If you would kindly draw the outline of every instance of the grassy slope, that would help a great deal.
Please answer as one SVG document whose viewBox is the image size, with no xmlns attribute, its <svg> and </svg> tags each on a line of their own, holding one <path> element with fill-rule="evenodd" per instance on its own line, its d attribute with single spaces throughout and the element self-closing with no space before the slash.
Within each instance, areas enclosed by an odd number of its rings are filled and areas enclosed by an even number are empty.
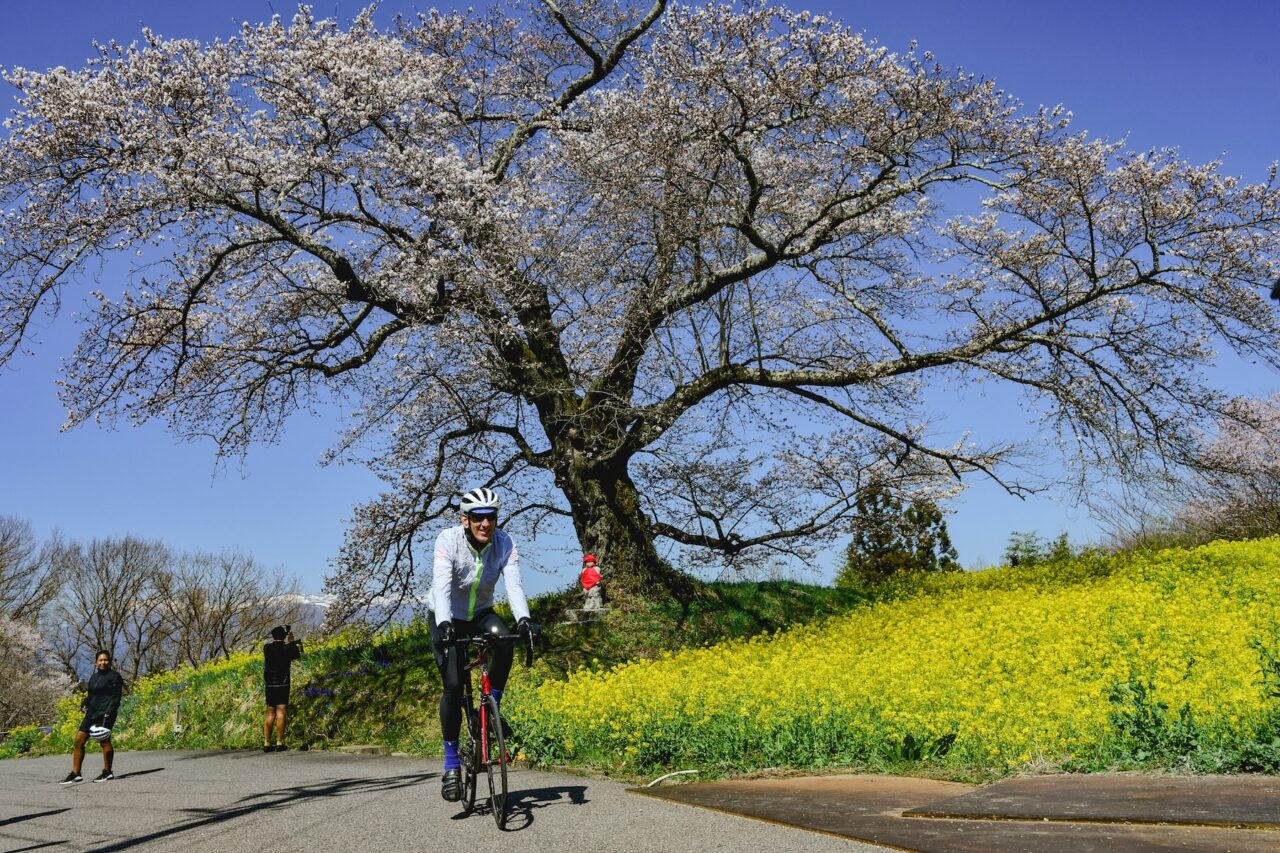
<svg viewBox="0 0 1280 853">
<path fill-rule="evenodd" d="M 634 777 L 670 767 L 696 767 L 707 773 L 738 773 L 773 767 L 816 768 L 921 769 L 962 777 L 1047 769 L 1158 768 L 1221 772 L 1280 768 L 1280 538 L 1111 557 L 1092 555 L 1056 565 L 904 579 L 875 604 L 769 637 L 683 650 L 659 660 L 579 669 L 563 680 L 535 685 L 510 708 L 516 727 L 526 733 L 525 749 L 540 762 L 587 766 Z"/>
<path fill-rule="evenodd" d="M 665 604 L 612 612 L 592 625 L 558 625 L 573 596 L 540 598 L 534 612 L 549 628 L 549 646 L 531 672 L 517 666 L 506 705 L 526 756 L 537 763 L 569 766 L 635 778 L 673 767 L 697 767 L 712 775 L 772 768 L 850 767 L 976 777 L 1038 769 L 1163 768 L 1207 771 L 1280 770 L 1280 663 L 1267 670 L 1266 656 L 1280 651 L 1280 538 L 1119 557 L 1088 556 L 1058 565 L 904 579 L 869 600 L 852 593 L 790 583 L 712 585 L 688 608 Z M 375 636 L 350 632 L 311 649 L 295 673 L 290 740 L 313 747 L 372 742 L 419 754 L 437 754 L 439 683 L 423 626 L 411 625 Z M 126 700 L 119 727 L 119 747 L 253 747 L 261 741 L 261 653 L 253 652 L 200 669 L 147 678 Z M 33 751 L 67 750 L 78 717 L 68 711 L 63 724 L 49 740 L 23 734 L 17 741 Z M 179 712 L 185 732 L 176 738 L 171 729 Z"/>
<path fill-rule="evenodd" d="M 294 666 L 288 739 L 295 747 L 321 748 L 354 743 L 383 743 L 398 751 L 429 755 L 440 754 L 438 715 L 440 684 L 425 625 L 417 623 L 374 634 L 353 629 L 322 643 L 311 643 L 303 660 Z M 733 637 L 749 636 L 845 611 L 863 599 L 857 594 L 800 583 L 708 584 L 700 598 L 685 608 L 664 602 L 628 612 L 612 608 L 600 622 L 581 625 L 560 624 L 566 608 L 578 606 L 578 593 L 544 596 L 531 603 L 534 614 L 548 629 L 534 679 L 554 679 L 583 664 L 609 665 Z M 182 669 L 147 677 L 124 699 L 115 741 L 119 748 L 250 748 L 260 745 L 263 710 L 261 653 L 253 650 L 196 670 Z M 32 731 L 20 731 L 0 748 L 0 757 L 25 752 L 68 752 L 79 720 L 75 701 L 66 702 L 52 737 L 39 739 Z M 175 722 L 182 725 L 182 735 L 174 735 Z M 529 678 L 517 665 L 517 679 Z"/>
</svg>

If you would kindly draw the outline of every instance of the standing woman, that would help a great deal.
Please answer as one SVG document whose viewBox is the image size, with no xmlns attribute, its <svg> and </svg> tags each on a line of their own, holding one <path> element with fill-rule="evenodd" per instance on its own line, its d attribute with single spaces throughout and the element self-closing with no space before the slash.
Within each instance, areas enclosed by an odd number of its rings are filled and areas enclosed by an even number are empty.
<svg viewBox="0 0 1280 853">
<path fill-rule="evenodd" d="M 104 765 L 103 772 L 91 781 L 96 783 L 115 779 L 112 770 L 113 750 L 110 738 L 119 708 L 123 687 L 123 679 L 111 666 L 111 654 L 105 650 L 99 650 L 95 658 L 95 670 L 88 683 L 86 696 L 80 708 L 85 715 L 76 736 L 73 755 L 73 769 L 60 784 L 67 785 L 82 782 L 81 770 L 87 740 L 91 738 L 101 743 Z"/>
</svg>

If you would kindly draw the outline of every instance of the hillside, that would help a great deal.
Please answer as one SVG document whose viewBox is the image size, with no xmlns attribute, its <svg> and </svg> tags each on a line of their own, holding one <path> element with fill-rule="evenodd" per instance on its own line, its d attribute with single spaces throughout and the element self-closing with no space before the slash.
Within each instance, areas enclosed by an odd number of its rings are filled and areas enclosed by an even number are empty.
<svg viewBox="0 0 1280 853">
<path fill-rule="evenodd" d="M 902 582 L 886 600 L 795 629 L 609 668 L 585 668 L 524 694 L 512 714 L 531 755 L 541 762 L 596 766 L 626 775 L 690 766 L 708 773 L 744 772 L 777 767 L 899 769 L 922 762 L 947 775 L 994 775 L 1034 769 L 1171 768 L 1223 772 L 1280 769 L 1280 540 L 1272 539 L 1113 557 L 1088 556 L 1049 566 L 930 576 Z"/>
<path fill-rule="evenodd" d="M 398 751 L 428 755 L 441 754 L 437 711 L 441 685 L 424 623 L 411 623 L 374 634 L 354 627 L 321 642 L 306 642 L 306 655 L 294 668 L 288 739 L 295 748 L 323 748 L 352 743 L 382 743 Z M 626 610 L 613 609 L 599 622 L 579 625 L 562 624 L 566 609 L 577 606 L 580 595 L 568 593 L 539 597 L 530 603 L 535 617 L 546 626 L 545 640 L 532 674 L 517 665 L 514 677 L 519 690 L 531 680 L 554 679 L 585 663 L 608 665 L 737 636 L 750 636 L 846 611 L 864 599 L 852 592 L 790 582 L 706 584 L 699 598 L 684 608 L 663 603 Z M 257 648 L 196 669 L 184 668 L 143 678 L 124 699 L 114 739 L 118 748 L 252 748 L 261 744 L 262 704 L 262 653 Z M 43 738 L 34 727 L 18 728 L 0 748 L 0 755 L 69 751 L 80 719 L 77 700 L 67 700 L 51 736 Z"/>
<path fill-rule="evenodd" d="M 1047 769 L 1160 768 L 1219 772 L 1280 770 L 1280 538 L 1111 557 L 1092 555 L 1052 565 L 906 578 L 874 600 L 797 584 L 715 586 L 689 608 L 650 607 L 587 626 L 553 624 L 566 599 L 543 599 L 537 605 L 552 626 L 550 645 L 532 671 L 516 667 L 505 705 L 525 760 L 631 777 L 693 767 L 711 776 L 781 768 L 852 768 L 978 777 Z M 374 636 L 351 631 L 311 650 L 296 676 L 291 740 L 313 748 L 369 741 L 424 755 L 440 751 L 435 711 L 440 687 L 422 625 L 413 624 Z M 212 666 L 149 677 L 125 700 L 118 747 L 251 747 L 260 742 L 260 659 L 254 652 Z M 53 737 L 28 744 L 35 751 L 66 749 L 77 719 L 70 714 Z"/>
</svg>

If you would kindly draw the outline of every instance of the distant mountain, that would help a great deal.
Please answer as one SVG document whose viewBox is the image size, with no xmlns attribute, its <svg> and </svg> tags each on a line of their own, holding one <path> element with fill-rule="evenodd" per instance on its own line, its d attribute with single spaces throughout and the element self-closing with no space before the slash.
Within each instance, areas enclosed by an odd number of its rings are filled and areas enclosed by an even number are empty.
<svg viewBox="0 0 1280 853">
<path fill-rule="evenodd" d="M 426 616 L 429 598 L 421 596 L 413 600 L 397 603 L 391 599 L 383 597 L 378 598 L 347 621 L 354 622 L 364 621 L 376 625 L 387 623 L 402 623 L 410 621 L 416 616 Z M 303 636 L 304 632 L 300 628 L 305 627 L 305 633 L 315 633 L 323 625 L 335 600 L 334 596 L 326 594 L 295 594 L 280 597 L 284 601 L 302 609 L 305 615 L 299 624 L 293 626 L 296 635 Z"/>
</svg>

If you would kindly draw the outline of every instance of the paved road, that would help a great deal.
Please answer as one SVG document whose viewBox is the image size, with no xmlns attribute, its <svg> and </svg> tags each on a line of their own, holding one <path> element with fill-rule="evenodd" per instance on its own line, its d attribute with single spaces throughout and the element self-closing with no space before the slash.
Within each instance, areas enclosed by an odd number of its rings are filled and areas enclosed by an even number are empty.
<svg viewBox="0 0 1280 853">
<path fill-rule="evenodd" d="M 516 807 L 504 834 L 486 813 L 462 818 L 456 805 L 443 802 L 439 795 L 440 761 L 316 752 L 302 753 L 155 751 L 117 753 L 115 782 L 89 783 L 102 767 L 96 751 L 85 759 L 85 783 L 64 787 L 58 784 L 71 765 L 67 756 L 0 761 L 0 851 L 119 850 L 219 851 L 359 851 L 363 853 L 423 849 L 557 851 L 741 851 L 745 853 L 871 853 L 885 848 L 625 793 L 623 784 L 519 769 L 509 777 Z"/>
</svg>

